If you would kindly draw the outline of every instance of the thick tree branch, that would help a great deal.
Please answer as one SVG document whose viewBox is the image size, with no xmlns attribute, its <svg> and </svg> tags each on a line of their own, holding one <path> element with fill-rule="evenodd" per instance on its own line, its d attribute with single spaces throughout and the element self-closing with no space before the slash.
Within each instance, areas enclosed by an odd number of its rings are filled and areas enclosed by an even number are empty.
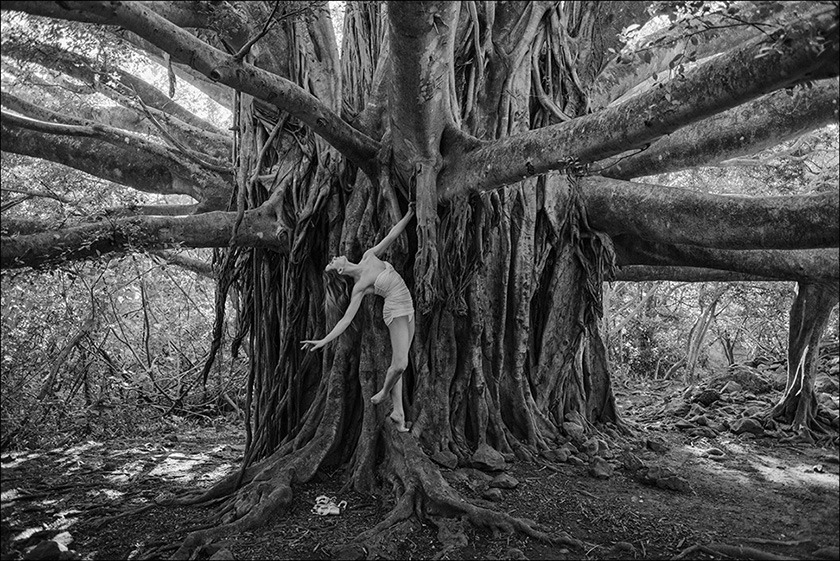
<svg viewBox="0 0 840 561">
<path fill-rule="evenodd" d="M 108 218 L 131 217 L 140 215 L 147 216 L 184 216 L 202 211 L 201 205 L 195 204 L 185 204 L 183 205 L 132 205 L 124 207 L 110 207 L 102 210 L 100 214 Z"/>
<path fill-rule="evenodd" d="M 664 267 L 637 265 L 626 265 L 618 268 L 613 280 L 618 281 L 631 281 L 635 282 L 650 281 L 702 282 L 735 282 L 746 281 L 750 282 L 763 281 L 780 281 L 776 278 L 765 277 L 728 271 L 696 267 Z"/>
<path fill-rule="evenodd" d="M 164 194 L 187 194 L 206 204 L 204 210 L 220 209 L 226 203 L 232 178 L 231 174 L 207 170 L 198 165 L 188 165 L 171 155 L 165 147 L 152 144 L 127 133 L 110 131 L 98 126 L 81 126 L 47 123 L 1 112 L 0 127 L 2 131 L 2 150 L 48 160 L 75 168 L 95 176 L 143 191 Z"/>
<path fill-rule="evenodd" d="M 840 248 L 840 195 L 837 191 L 813 195 L 766 197 L 715 195 L 673 187 L 635 183 L 594 176 L 580 179 L 580 183 L 590 225 L 613 236 L 625 234 L 655 242 L 733 249 L 805 249 L 829 247 Z"/>
<path fill-rule="evenodd" d="M 658 140 L 639 153 L 628 156 L 619 156 L 598 162 L 590 171 L 609 177 L 624 179 L 669 172 L 704 165 L 712 165 L 729 159 L 752 154 L 791 139 L 838 120 L 838 99 L 840 92 L 837 79 L 816 81 L 812 87 L 799 86 L 793 91 L 781 90 L 686 127 Z"/>
<path fill-rule="evenodd" d="M 66 260 L 93 258 L 112 252 L 123 252 L 141 249 L 160 249 L 176 247 L 204 248 L 209 247 L 227 247 L 229 243 L 242 246 L 271 248 L 287 253 L 288 247 L 275 236 L 276 223 L 273 214 L 262 208 L 246 212 L 235 237 L 231 240 L 231 233 L 237 218 L 237 212 L 213 212 L 181 217 L 136 217 L 102 221 L 98 223 L 27 235 L 2 236 L 0 246 L 0 268 L 13 268 L 47 266 Z"/>
<path fill-rule="evenodd" d="M 702 16 L 687 18 L 647 37 L 635 50 L 622 52 L 607 64 L 595 79 L 589 92 L 590 108 L 599 110 L 637 89 L 647 81 L 654 82 L 653 75 L 672 71 L 672 63 L 675 59 L 684 61 L 689 54 L 697 60 L 723 52 L 765 33 L 807 17 L 820 8 L 815 2 L 734 2 L 722 10 Z M 728 8 L 738 9 L 737 20 L 727 13 Z"/>
<path fill-rule="evenodd" d="M 63 2 L 62 6 L 72 10 L 85 11 L 112 25 L 119 25 L 131 31 L 167 52 L 176 60 L 187 64 L 212 79 L 279 107 L 298 118 L 350 160 L 369 174 L 373 174 L 379 143 L 354 129 L 315 97 L 292 82 L 272 73 L 243 62 L 237 62 L 232 56 L 212 47 L 138 2 Z M 32 3 L 26 2 L 20 9 L 27 11 Z"/>
<path fill-rule="evenodd" d="M 186 64 L 176 62 L 169 60 L 169 55 L 157 47 L 132 33 L 116 29 L 115 33 L 119 38 L 128 42 L 144 55 L 157 63 L 164 68 L 171 67 L 177 78 L 190 84 L 206 95 L 220 106 L 228 109 L 232 108 L 234 99 L 234 90 L 227 86 L 213 81 Z"/>
<path fill-rule="evenodd" d="M 100 107 L 73 107 L 72 112 L 77 114 L 79 118 L 69 116 L 67 112 L 60 114 L 49 110 L 40 105 L 36 105 L 6 92 L 1 92 L 0 97 L 3 106 L 21 114 L 41 121 L 81 125 L 96 122 L 107 126 L 143 134 L 158 136 L 162 133 L 139 111 L 117 106 L 104 108 Z M 167 113 L 151 108 L 147 108 L 149 114 L 165 128 L 168 135 L 179 142 L 190 147 L 199 148 L 211 157 L 225 160 L 230 157 L 232 142 L 229 137 L 208 132 L 183 122 Z"/>
<path fill-rule="evenodd" d="M 675 79 L 613 107 L 563 123 L 482 144 L 480 148 L 462 153 L 454 151 L 446 156 L 446 165 L 440 178 L 446 199 L 469 190 L 489 190 L 552 170 L 567 168 L 577 163 L 585 164 L 643 146 L 686 125 L 731 108 L 772 91 L 805 81 L 838 75 L 838 27 L 833 7 L 818 17 L 791 27 L 783 44 L 762 52 L 768 43 L 760 38 L 705 63 L 686 73 L 685 79 Z M 824 42 L 823 49 L 815 48 L 815 40 Z"/>
<path fill-rule="evenodd" d="M 840 278 L 840 260 L 837 248 L 801 250 L 727 250 L 683 245 L 659 244 L 627 236 L 618 236 L 613 238 L 619 268 L 628 265 L 642 265 L 662 267 L 692 267 L 709 268 L 783 280 L 791 280 L 827 283 L 836 283 Z"/>
<path fill-rule="evenodd" d="M 106 19 L 82 9 L 70 7 L 65 2 L 23 1 L 7 0 L 2 3 L 2 10 L 22 11 L 33 15 L 87 23 L 104 24 L 110 23 Z M 207 9 L 212 2 L 198 1 L 182 1 L 177 2 L 165 1 L 146 1 L 146 5 L 160 15 L 181 27 L 207 27 L 210 13 Z"/>
<path fill-rule="evenodd" d="M 132 99 L 138 97 L 148 106 L 168 114 L 196 128 L 217 134 L 222 132 L 218 127 L 193 113 L 174 101 L 164 93 L 149 83 L 117 67 L 106 67 L 101 63 L 77 53 L 72 52 L 53 45 L 39 44 L 38 49 L 33 49 L 31 44 L 14 39 L 3 42 L 3 54 L 18 60 L 36 63 L 47 68 L 73 77 L 85 83 L 94 92 L 99 92 L 126 106 L 125 98 Z"/>
</svg>

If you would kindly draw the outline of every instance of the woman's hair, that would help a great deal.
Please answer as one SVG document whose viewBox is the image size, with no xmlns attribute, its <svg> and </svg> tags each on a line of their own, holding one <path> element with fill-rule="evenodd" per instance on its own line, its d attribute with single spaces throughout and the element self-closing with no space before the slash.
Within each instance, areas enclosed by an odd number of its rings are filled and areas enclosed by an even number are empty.
<svg viewBox="0 0 840 561">
<path fill-rule="evenodd" d="M 325 316 L 328 331 L 344 314 L 349 303 L 351 289 L 348 278 L 334 270 L 324 272 Z"/>
</svg>

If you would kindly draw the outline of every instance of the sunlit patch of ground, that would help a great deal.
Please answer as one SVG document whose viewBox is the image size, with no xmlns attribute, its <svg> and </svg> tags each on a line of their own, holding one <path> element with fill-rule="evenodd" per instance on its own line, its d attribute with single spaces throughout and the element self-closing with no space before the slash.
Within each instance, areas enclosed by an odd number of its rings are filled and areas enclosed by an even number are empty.
<svg viewBox="0 0 840 561">
<path fill-rule="evenodd" d="M 178 453 L 172 453 L 161 462 L 148 474 L 151 476 L 158 476 L 184 483 L 192 481 L 200 475 L 196 472 L 196 468 L 209 461 L 209 457 L 205 454 L 189 455 Z"/>
<path fill-rule="evenodd" d="M 717 475 L 734 479 L 741 484 L 754 484 L 757 480 L 785 486 L 806 488 L 819 487 L 834 493 L 840 493 L 840 480 L 837 467 L 820 463 L 820 456 L 799 454 L 794 451 L 780 447 L 772 454 L 767 450 L 759 451 L 753 446 L 738 442 L 725 438 L 718 438 L 716 442 L 692 443 L 684 446 L 683 450 L 686 454 L 696 457 L 696 461 Z M 722 457 L 709 456 L 708 451 L 711 447 L 725 452 Z"/>
</svg>

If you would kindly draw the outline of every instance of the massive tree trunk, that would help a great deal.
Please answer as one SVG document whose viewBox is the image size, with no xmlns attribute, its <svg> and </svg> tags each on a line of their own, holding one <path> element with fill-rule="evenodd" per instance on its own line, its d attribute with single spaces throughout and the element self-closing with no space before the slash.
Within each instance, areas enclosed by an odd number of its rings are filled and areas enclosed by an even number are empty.
<svg viewBox="0 0 840 561">
<path fill-rule="evenodd" d="M 374 43 L 377 26 L 360 27 L 359 22 L 374 20 L 389 30 L 378 64 L 388 60 L 396 76 L 388 89 L 389 112 L 367 117 L 371 130 L 385 130 L 380 172 L 372 177 L 323 165 L 339 161 L 334 150 L 311 136 L 304 137 L 308 151 L 295 154 L 298 161 L 322 163 L 318 168 L 301 164 L 279 175 L 283 152 L 293 149 L 286 128 L 273 135 L 275 125 L 289 118 L 275 112 L 270 121 L 260 103 L 243 94 L 238 109 L 240 159 L 239 210 L 254 209 L 271 199 L 292 240 L 289 255 L 229 250 L 226 267 L 247 258 L 241 279 L 250 340 L 253 344 L 248 449 L 243 470 L 204 494 L 202 501 L 228 493 L 234 494 L 221 519 L 231 528 L 257 523 L 289 500 L 291 484 L 310 479 L 319 468 L 345 465 L 348 480 L 358 491 L 374 491 L 386 477 L 400 491 L 398 506 L 384 524 L 392 524 L 422 508 L 431 513 L 461 514 L 488 528 L 514 528 L 545 538 L 533 524 L 465 503 L 440 475 L 438 466 L 470 465 L 499 470 L 515 458 L 528 459 L 555 449 L 569 439 L 563 426 L 570 421 L 583 428 L 617 421 L 603 344 L 598 333 L 601 282 L 611 270 L 611 249 L 587 226 L 577 178 L 558 172 L 479 196 L 462 195 L 438 207 L 444 136 L 460 137 L 465 129 L 484 141 L 527 130 L 548 114 L 529 107 L 532 59 L 526 55 L 535 39 L 560 35 L 559 20 L 547 16 L 548 4 L 507 5 L 502 11 L 473 14 L 453 3 L 400 4 L 380 14 L 369 5 L 348 5 L 349 36 L 363 44 Z M 388 367 L 388 334 L 381 322 L 380 302 L 368 301 L 354 327 L 317 363 L 299 354 L 298 340 L 327 331 L 338 317 L 316 304 L 323 301 L 320 272 L 330 255 L 345 254 L 356 260 L 401 214 L 410 197 L 418 203 L 417 242 L 410 235 L 389 257 L 414 289 L 418 328 L 405 381 L 407 413 L 414 426 L 405 436 L 383 423 L 387 410 L 369 405 Z M 376 95 L 376 71 L 362 58 L 352 74 L 373 81 L 371 91 L 345 91 L 345 97 Z M 569 17 L 565 25 L 593 32 L 594 5 Z M 323 59 L 300 61 L 300 75 L 318 76 L 331 71 Z M 311 36 L 295 26 L 285 39 L 291 52 Z M 320 101 L 336 111 L 340 98 L 318 91 Z M 563 63 L 555 79 L 573 81 Z M 255 55 L 257 65 L 280 73 L 285 69 L 269 67 Z M 252 180 L 263 176 L 278 177 L 273 184 Z M 459 71 L 450 76 L 453 48 Z M 291 213 L 289 201 L 302 201 Z M 441 64 L 425 65 L 426 57 Z"/>
<path fill-rule="evenodd" d="M 388 483 L 395 491 L 396 507 L 385 520 L 358 538 L 362 541 L 414 513 L 467 518 L 478 525 L 578 544 L 572 537 L 543 535 L 538 525 L 477 506 L 461 498 L 441 475 L 440 467 L 471 466 L 498 471 L 514 460 L 546 456 L 571 439 L 578 444 L 596 429 L 619 426 L 599 324 L 603 282 L 615 273 L 615 263 L 667 276 L 662 267 L 707 267 L 726 272 L 821 281 L 837 277 L 838 217 L 836 194 L 756 200 L 717 197 L 588 176 L 587 166 L 645 146 L 692 123 L 702 124 L 726 110 L 762 98 L 765 110 L 779 100 L 760 97 L 784 87 L 836 75 L 837 19 L 830 10 L 815 10 L 807 24 L 792 24 L 786 38 L 765 54 L 765 36 L 754 37 L 665 85 L 609 103 L 628 89 L 623 77 L 619 93 L 596 83 L 622 28 L 641 19 L 646 5 L 635 2 L 438 2 L 348 3 L 341 63 L 325 5 L 226 3 L 5 2 L 4 8 L 116 26 L 136 36 L 131 44 L 150 44 L 218 84 L 234 88 L 233 173 L 181 147 L 166 149 L 6 98 L 3 104 L 24 116 L 3 113 L 4 150 L 45 158 L 142 190 L 189 194 L 199 202 L 195 215 L 137 216 L 47 231 L 21 220 L 4 229 L 2 267 L 31 266 L 136 247 L 217 247 L 217 314 L 213 355 L 218 350 L 227 296 L 239 299 L 235 345 L 249 345 L 246 453 L 241 469 L 209 490 L 181 502 L 201 503 L 224 497 L 219 528 L 191 535 L 176 555 L 185 557 L 202 540 L 262 523 L 292 501 L 293 487 L 326 468 L 341 468 L 349 486 L 371 492 Z M 398 433 L 387 419 L 387 407 L 370 405 L 388 367 L 388 332 L 381 320 L 381 301 L 367 299 L 351 328 L 320 354 L 303 354 L 298 341 L 327 333 L 344 311 L 325 308 L 324 264 L 340 253 L 355 261 L 401 217 L 410 201 L 417 201 L 417 222 L 386 256 L 405 277 L 417 306 L 417 332 L 404 385 L 410 433 Z M 789 138 L 837 116 L 826 103 L 807 123 L 784 122 L 773 139 Z M 216 49 L 183 27 L 209 28 Z M 114 172 L 121 157 L 137 163 L 128 175 Z M 592 114 L 589 93 L 596 91 L 605 108 Z M 651 167 L 643 162 L 619 177 L 638 176 Z M 814 98 L 822 101 L 835 90 L 820 84 Z M 773 259 L 763 270 L 749 261 Z M 771 140 L 761 139 L 747 145 L 757 149 Z M 213 155 L 227 144 L 214 141 Z M 679 160 L 665 145 L 661 153 Z"/>
</svg>

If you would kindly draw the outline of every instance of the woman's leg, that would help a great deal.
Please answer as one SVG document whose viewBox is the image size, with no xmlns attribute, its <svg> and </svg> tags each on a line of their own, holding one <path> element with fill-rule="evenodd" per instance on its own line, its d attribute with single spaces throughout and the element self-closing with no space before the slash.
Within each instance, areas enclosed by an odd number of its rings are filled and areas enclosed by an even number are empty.
<svg viewBox="0 0 840 561">
<path fill-rule="evenodd" d="M 403 383 L 402 376 L 398 376 L 391 389 L 390 394 L 392 401 L 394 407 L 390 417 L 397 425 L 397 429 L 402 432 L 406 432 L 409 430 L 405 422 L 405 416 L 403 400 Z M 409 349 L 413 339 L 415 328 L 413 317 L 410 317 L 408 324 L 409 328 L 408 344 Z"/>
<path fill-rule="evenodd" d="M 391 393 L 395 409 L 393 417 L 401 416 L 404 421 L 404 416 L 402 402 L 401 383 L 399 388 L 395 388 L 397 383 L 401 381 L 401 377 L 408 364 L 408 352 L 414 327 L 410 324 L 408 316 L 402 316 L 393 319 L 389 327 L 392 351 L 392 359 L 391 364 L 386 374 L 385 381 L 381 390 L 370 399 L 373 404 L 379 404 Z M 392 393 L 393 389 L 398 389 L 399 393 Z M 400 399 L 393 398 L 396 394 Z"/>
</svg>

